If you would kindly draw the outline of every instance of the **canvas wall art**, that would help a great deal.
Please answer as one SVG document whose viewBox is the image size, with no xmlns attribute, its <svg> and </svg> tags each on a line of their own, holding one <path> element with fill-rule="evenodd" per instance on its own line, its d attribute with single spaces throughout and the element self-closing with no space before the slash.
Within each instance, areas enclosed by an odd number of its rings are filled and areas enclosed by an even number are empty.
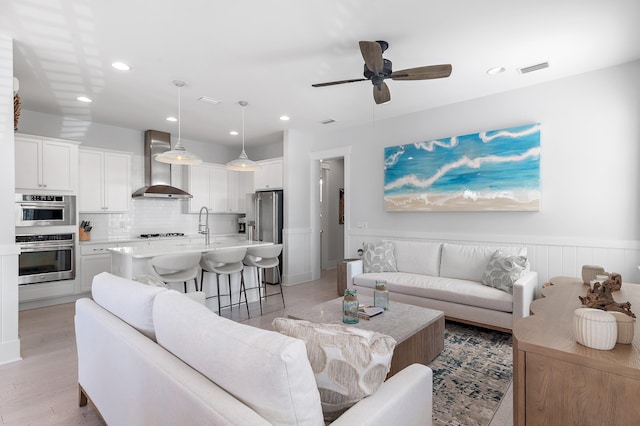
<svg viewBox="0 0 640 426">
<path fill-rule="evenodd" d="M 416 211 L 540 211 L 540 122 L 521 126 L 385 148 L 384 199 L 385 210 L 393 212 Z"/>
</svg>

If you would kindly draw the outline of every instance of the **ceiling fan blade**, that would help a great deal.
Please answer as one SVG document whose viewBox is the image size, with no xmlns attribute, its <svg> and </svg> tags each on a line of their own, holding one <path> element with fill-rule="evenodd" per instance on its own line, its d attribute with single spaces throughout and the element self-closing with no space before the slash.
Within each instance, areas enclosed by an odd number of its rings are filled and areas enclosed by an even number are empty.
<svg viewBox="0 0 640 426">
<path fill-rule="evenodd" d="M 393 72 L 390 77 L 394 80 L 419 80 L 443 78 L 449 77 L 452 71 L 452 66 L 449 64 L 444 64 L 440 65 L 435 65 L 406 69 Z"/>
<path fill-rule="evenodd" d="M 312 87 L 324 87 L 328 86 L 341 84 L 348 83 L 363 81 L 365 81 L 368 79 L 361 78 L 359 79 L 354 79 L 335 81 L 322 83 L 312 84 Z"/>
<path fill-rule="evenodd" d="M 383 104 L 389 102 L 391 99 L 389 88 L 383 81 L 379 86 L 373 85 L 373 93 L 374 99 L 376 104 Z"/>
<path fill-rule="evenodd" d="M 362 55 L 368 69 L 376 75 L 382 73 L 383 69 L 383 64 L 382 49 L 379 43 L 375 41 L 360 41 L 359 44 Z"/>
</svg>

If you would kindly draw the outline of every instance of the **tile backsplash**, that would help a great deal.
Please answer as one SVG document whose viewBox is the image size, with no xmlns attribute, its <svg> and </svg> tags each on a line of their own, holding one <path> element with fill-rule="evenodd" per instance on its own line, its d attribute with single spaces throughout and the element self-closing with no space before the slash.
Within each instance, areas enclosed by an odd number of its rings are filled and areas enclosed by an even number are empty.
<svg viewBox="0 0 640 426">
<path fill-rule="evenodd" d="M 131 200 L 131 211 L 124 213 L 80 213 L 80 220 L 91 221 L 92 229 L 91 234 L 92 240 L 100 240 L 104 239 L 136 237 L 140 234 L 149 233 L 161 233 L 180 232 L 188 235 L 197 234 L 198 226 L 198 214 L 185 213 L 187 200 L 141 199 Z M 237 223 L 238 215 L 230 214 L 209 214 L 209 226 L 212 235 L 229 234 L 237 233 Z"/>
</svg>

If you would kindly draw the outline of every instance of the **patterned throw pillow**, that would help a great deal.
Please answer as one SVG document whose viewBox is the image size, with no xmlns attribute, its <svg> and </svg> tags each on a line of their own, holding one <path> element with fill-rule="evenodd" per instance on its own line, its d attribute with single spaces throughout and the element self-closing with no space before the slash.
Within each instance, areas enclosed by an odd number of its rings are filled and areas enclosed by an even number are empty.
<svg viewBox="0 0 640 426">
<path fill-rule="evenodd" d="M 284 318 L 276 318 L 273 322 L 274 329 L 283 334 L 305 341 L 308 357 L 315 376 L 320 395 L 325 421 L 333 421 L 347 409 L 363 398 L 374 393 L 383 382 L 388 372 L 396 342 L 392 337 L 375 332 L 345 326 L 338 324 L 318 324 L 307 321 Z"/>
<path fill-rule="evenodd" d="M 529 264 L 528 259 L 524 256 L 510 255 L 506 255 L 500 250 L 496 250 L 487 265 L 482 280 L 483 284 L 493 287 L 513 295 L 513 283 L 529 271 Z"/>
<path fill-rule="evenodd" d="M 375 272 L 397 272 L 396 262 L 394 254 L 394 246 L 392 242 L 388 241 L 381 241 L 377 243 L 364 243 L 363 264 L 364 273 Z"/>
</svg>

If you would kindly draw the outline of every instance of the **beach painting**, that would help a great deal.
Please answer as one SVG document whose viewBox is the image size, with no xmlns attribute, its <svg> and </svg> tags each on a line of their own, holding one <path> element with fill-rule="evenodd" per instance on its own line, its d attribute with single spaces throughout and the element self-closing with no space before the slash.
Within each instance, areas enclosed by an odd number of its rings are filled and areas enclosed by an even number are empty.
<svg viewBox="0 0 640 426">
<path fill-rule="evenodd" d="M 396 146 L 386 147 L 384 153 L 384 209 L 391 212 L 470 211 L 540 211 L 540 122 L 521 126 Z"/>
</svg>

